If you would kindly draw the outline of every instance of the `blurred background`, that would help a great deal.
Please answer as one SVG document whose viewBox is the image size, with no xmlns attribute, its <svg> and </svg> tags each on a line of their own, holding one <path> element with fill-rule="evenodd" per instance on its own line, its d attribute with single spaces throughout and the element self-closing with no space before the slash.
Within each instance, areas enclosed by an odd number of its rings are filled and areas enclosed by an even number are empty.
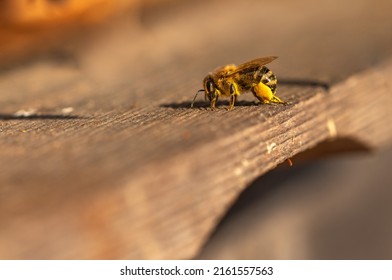
<svg viewBox="0 0 392 280">
<path fill-rule="evenodd" d="M 0 101 L 2 114 L 14 113 L 17 109 L 34 107 L 44 112 L 71 106 L 81 114 L 92 108 L 97 111 L 130 109 L 134 104 L 141 106 L 171 101 L 190 101 L 206 73 L 220 65 L 243 62 L 256 57 L 278 54 L 279 58 L 273 65 L 274 72 L 282 79 L 315 81 L 331 87 L 352 75 L 389 60 L 392 53 L 392 4 L 391 0 L 326 1 L 318 2 L 307 0 L 245 1 L 111 0 L 2 0 L 0 4 Z M 349 141 L 346 149 L 355 151 L 331 154 L 317 146 L 311 153 L 319 155 L 309 160 L 293 159 L 295 165 L 291 168 L 283 165 L 255 181 L 245 190 L 214 231 L 196 258 L 211 259 L 392 259 L 392 176 L 390 169 L 392 154 L 390 147 L 383 147 L 380 151 Z M 90 96 L 93 103 L 83 103 Z M 125 88 L 132 95 L 124 95 Z M 158 92 L 166 93 L 159 97 Z"/>
<path fill-rule="evenodd" d="M 185 64 L 191 63 L 209 69 L 216 67 L 217 60 L 222 64 L 242 62 L 264 54 L 278 54 L 285 62 L 285 66 L 278 64 L 277 69 L 283 76 L 296 77 L 316 77 L 328 82 L 336 82 L 354 72 L 380 62 L 390 54 L 391 37 L 389 32 L 390 22 L 389 12 L 390 1 L 386 0 L 371 1 L 361 0 L 354 4 L 350 1 L 328 2 L 315 3 L 309 0 L 299 0 L 295 1 L 281 0 L 272 2 L 250 0 L 240 3 L 233 1 L 121 0 L 117 1 L 101 0 L 78 1 L 74 0 L 3 0 L 0 4 L 0 65 L 3 69 L 16 63 L 46 57 L 56 60 L 77 60 L 79 68 L 94 72 L 92 68 L 103 68 L 120 71 L 124 64 L 132 62 L 135 67 L 142 67 L 148 62 L 149 69 L 175 62 Z M 143 62 L 137 61 L 135 56 L 142 56 Z"/>
</svg>

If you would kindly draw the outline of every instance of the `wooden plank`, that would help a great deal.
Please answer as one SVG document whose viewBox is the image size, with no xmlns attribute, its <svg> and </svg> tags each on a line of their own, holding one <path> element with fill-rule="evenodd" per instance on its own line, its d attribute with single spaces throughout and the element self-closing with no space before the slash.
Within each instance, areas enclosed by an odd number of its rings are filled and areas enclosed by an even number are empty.
<svg viewBox="0 0 392 280">
<path fill-rule="evenodd" d="M 57 49 L 54 55 L 3 71 L 0 80 L 1 125 L 0 222 L 0 258 L 190 258 L 197 252 L 229 205 L 249 183 L 288 158 L 329 139 L 351 137 L 371 148 L 379 148 L 391 143 L 391 116 L 388 112 L 391 104 L 391 84 L 392 62 L 387 59 L 392 40 L 388 34 L 392 23 L 384 5 L 377 6 L 375 12 L 381 21 L 371 22 L 372 15 L 362 14 L 371 1 L 360 8 L 339 10 L 335 16 L 338 21 L 331 27 L 327 11 L 334 10 L 333 4 L 325 4 L 297 17 L 288 1 L 287 6 L 258 4 L 250 1 L 254 8 L 238 13 L 243 4 L 233 3 L 224 7 L 218 2 L 187 5 L 157 23 L 147 20 L 146 27 L 137 28 L 120 19 L 105 28 L 100 36 L 86 36 L 86 41 L 78 41 L 75 48 Z M 244 96 L 233 111 L 209 111 L 201 101 L 197 101 L 195 109 L 189 109 L 190 102 L 205 73 L 219 65 L 232 62 L 240 63 L 250 58 L 278 53 L 282 58 L 270 66 L 281 80 L 278 96 L 291 104 L 287 106 L 257 106 L 251 96 Z M 258 14 L 260 10 L 265 11 L 264 21 L 276 28 L 276 39 L 266 46 L 262 28 L 255 37 L 255 27 L 260 21 Z M 343 24 L 348 27 L 358 18 L 363 19 L 359 28 L 353 28 L 349 35 L 335 28 Z M 372 34 L 371 45 L 363 38 L 363 34 Z M 200 16 L 214 18 L 214 23 L 200 20 Z M 228 30 L 237 36 L 217 36 Z M 333 31 L 327 41 L 326 31 Z M 286 28 L 277 28 L 281 22 Z"/>
<path fill-rule="evenodd" d="M 392 159 L 392 149 L 378 151 L 340 154 L 316 160 L 299 163 L 297 157 L 293 159 L 295 164 L 290 168 L 283 165 L 257 179 L 243 192 L 218 225 L 196 258 L 203 259 L 326 259 L 330 260 L 353 259 L 391 259 L 392 245 L 392 222 L 390 218 L 392 207 L 390 200 L 392 190 L 389 183 L 392 179 L 389 165 Z M 320 149 L 319 144 L 312 152 Z"/>
</svg>

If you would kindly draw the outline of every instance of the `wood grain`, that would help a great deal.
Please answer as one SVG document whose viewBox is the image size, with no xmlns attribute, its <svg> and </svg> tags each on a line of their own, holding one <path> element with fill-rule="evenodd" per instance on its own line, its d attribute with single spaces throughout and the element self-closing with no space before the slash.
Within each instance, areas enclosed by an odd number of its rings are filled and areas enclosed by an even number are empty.
<svg viewBox="0 0 392 280">
<path fill-rule="evenodd" d="M 324 141 L 340 138 L 352 138 L 370 148 L 381 148 L 391 143 L 391 85 L 392 64 L 388 55 L 392 45 L 392 39 L 388 36 L 392 21 L 381 4 L 376 10 L 379 21 L 371 21 L 374 15 L 364 14 L 369 5 L 336 11 L 335 22 L 331 27 L 325 12 L 334 9 L 333 4 L 325 4 L 297 17 L 291 13 L 291 2 L 284 6 L 276 4 L 263 5 L 249 0 L 249 6 L 232 2 L 224 7 L 218 2 L 186 5 L 156 22 L 146 17 L 145 27 L 134 28 L 125 20 L 119 20 L 103 29 L 101 35 L 87 36 L 76 43 L 76 49 L 56 49 L 53 53 L 3 70 L 0 77 L 1 128 L 0 179 L 0 258 L 33 259 L 190 258 L 196 254 L 220 218 L 238 195 L 249 183 L 287 159 Z M 204 102 L 197 101 L 196 108 L 190 109 L 190 102 L 204 75 L 217 66 L 228 63 L 241 63 L 247 59 L 272 54 L 280 55 L 280 60 L 270 65 L 280 81 L 277 95 L 290 104 L 286 106 L 258 106 L 250 95 L 243 95 L 233 111 L 224 110 L 210 111 Z M 258 14 L 262 8 L 265 13 L 264 19 L 277 29 L 268 46 L 259 28 L 256 36 L 254 27 L 260 20 Z M 199 20 L 201 15 L 214 17 L 214 23 Z M 224 29 L 239 36 L 222 36 Z M 350 38 L 344 29 L 335 29 L 342 25 L 350 29 Z M 234 16 L 243 24 L 239 25 L 231 20 Z M 360 24 L 351 22 L 359 18 L 363 19 Z M 226 11 L 217 14 L 218 7 Z"/>
</svg>

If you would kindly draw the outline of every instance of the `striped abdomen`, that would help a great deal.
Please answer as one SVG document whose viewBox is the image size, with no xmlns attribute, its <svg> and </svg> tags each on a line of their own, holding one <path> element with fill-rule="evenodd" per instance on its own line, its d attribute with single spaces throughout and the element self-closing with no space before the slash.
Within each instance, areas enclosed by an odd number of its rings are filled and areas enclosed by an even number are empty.
<svg viewBox="0 0 392 280">
<path fill-rule="evenodd" d="M 274 93 L 276 92 L 277 84 L 277 79 L 273 72 L 265 66 L 264 65 L 260 71 L 259 76 L 261 79 L 260 81 L 271 89 L 272 93 Z"/>
</svg>

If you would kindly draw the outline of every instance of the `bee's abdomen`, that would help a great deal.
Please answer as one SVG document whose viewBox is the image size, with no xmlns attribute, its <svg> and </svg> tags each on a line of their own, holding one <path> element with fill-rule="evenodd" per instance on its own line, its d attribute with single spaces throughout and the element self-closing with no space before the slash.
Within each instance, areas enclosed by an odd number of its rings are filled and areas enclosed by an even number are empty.
<svg viewBox="0 0 392 280">
<path fill-rule="evenodd" d="M 276 92 L 277 84 L 277 79 L 276 77 L 271 70 L 264 66 L 263 66 L 259 74 L 261 79 L 260 81 L 271 89 L 271 90 L 274 94 Z"/>
</svg>

